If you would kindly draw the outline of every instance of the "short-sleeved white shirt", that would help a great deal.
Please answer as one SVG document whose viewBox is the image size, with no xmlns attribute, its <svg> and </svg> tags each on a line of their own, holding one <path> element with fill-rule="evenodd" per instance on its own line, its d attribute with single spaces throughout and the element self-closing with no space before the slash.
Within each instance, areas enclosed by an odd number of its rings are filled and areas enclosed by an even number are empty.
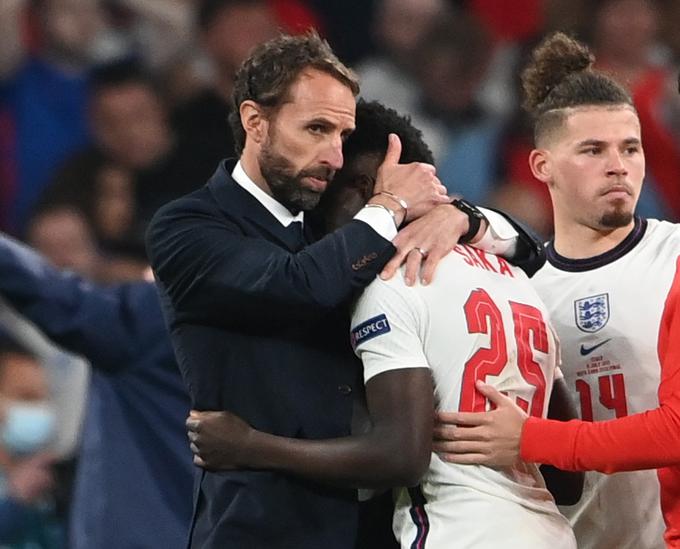
<svg viewBox="0 0 680 549">
<path fill-rule="evenodd" d="M 429 368 L 434 382 L 436 407 L 441 410 L 486 410 L 489 404 L 474 388 L 475 379 L 481 379 L 506 392 L 533 414 L 545 417 L 554 378 L 558 374 L 558 342 L 549 324 L 545 307 L 523 272 L 498 257 L 460 244 L 440 262 L 432 285 L 407 287 L 400 275 L 386 282 L 378 279 L 369 286 L 358 301 L 353 314 L 351 338 L 357 354 L 363 361 L 366 381 L 387 371 L 405 368 Z M 394 524 L 396 536 L 405 548 L 426 535 L 426 547 L 523 548 L 529 547 L 574 548 L 575 544 L 569 525 L 559 512 L 535 464 L 522 464 L 504 470 L 444 463 L 434 453 L 429 468 L 417 493 L 412 490 L 400 490 Z"/>
<path fill-rule="evenodd" d="M 612 419 L 657 408 L 660 373 L 658 338 L 666 299 L 675 275 L 676 260 L 680 252 L 680 225 L 652 220 L 637 219 L 633 231 L 619 246 L 598 257 L 581 260 L 569 260 L 560 256 L 548 245 L 548 262 L 532 279 L 532 283 L 546 304 L 562 345 L 563 370 L 566 383 L 584 419 L 597 421 Z M 577 505 L 561 508 L 572 523 L 580 549 L 662 549 L 664 525 L 659 502 L 659 486 L 656 471 L 639 471 L 607 475 L 595 472 L 587 472 L 583 496 Z"/>
</svg>

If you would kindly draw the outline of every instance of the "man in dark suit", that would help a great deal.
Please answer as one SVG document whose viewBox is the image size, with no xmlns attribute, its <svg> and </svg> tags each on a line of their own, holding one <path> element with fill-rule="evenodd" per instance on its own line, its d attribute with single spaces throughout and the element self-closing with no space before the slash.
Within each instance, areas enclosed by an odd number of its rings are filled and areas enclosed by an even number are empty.
<svg viewBox="0 0 680 549">
<path fill-rule="evenodd" d="M 178 361 L 195 409 L 234 411 L 259 430 L 288 437 L 314 439 L 349 435 L 354 390 L 361 385 L 360 372 L 348 358 L 345 302 L 373 279 L 394 255 L 391 270 L 407 256 L 435 263 L 462 235 L 472 239 L 486 227 L 450 205 L 431 164 L 399 164 L 400 142 L 391 135 L 388 152 L 378 174 L 374 195 L 350 223 L 317 241 L 311 224 L 297 225 L 316 204 L 337 169 L 342 168 L 342 143 L 354 127 L 356 80 L 318 36 L 311 34 L 295 38 L 283 36 L 256 49 L 237 74 L 234 90 L 234 115 L 231 120 L 240 161 L 222 163 L 205 187 L 163 207 L 155 216 L 146 238 Z M 307 548 L 346 548 L 354 546 L 357 527 L 356 492 L 332 488 L 286 475 L 265 471 L 201 472 L 197 476 L 190 547 Z M 417 220 L 394 238 L 403 221 Z"/>
</svg>

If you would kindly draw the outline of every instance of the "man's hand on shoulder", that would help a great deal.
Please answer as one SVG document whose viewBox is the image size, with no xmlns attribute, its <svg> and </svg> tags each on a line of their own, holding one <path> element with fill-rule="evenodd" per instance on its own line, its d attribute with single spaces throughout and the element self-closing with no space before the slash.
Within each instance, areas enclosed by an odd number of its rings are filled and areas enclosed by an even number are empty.
<svg viewBox="0 0 680 549">
<path fill-rule="evenodd" d="M 397 252 L 384 268 L 380 276 L 384 279 L 392 278 L 402 264 L 406 263 L 405 280 L 408 286 L 414 284 L 419 273 L 421 277 L 422 284 L 427 285 L 433 280 L 435 270 L 440 260 L 453 249 L 463 235 L 469 231 L 469 219 L 467 214 L 450 204 L 443 204 L 436 207 L 425 215 L 415 220 L 402 229 L 392 243 L 397 248 Z M 486 223 L 482 223 L 476 237 L 472 238 L 473 243 L 486 229 Z"/>
</svg>

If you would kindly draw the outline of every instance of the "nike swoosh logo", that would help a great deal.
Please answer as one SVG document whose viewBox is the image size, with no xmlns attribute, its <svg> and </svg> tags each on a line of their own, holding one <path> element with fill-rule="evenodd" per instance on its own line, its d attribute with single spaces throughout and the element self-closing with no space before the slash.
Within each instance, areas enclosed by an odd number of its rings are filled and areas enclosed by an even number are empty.
<svg viewBox="0 0 680 549">
<path fill-rule="evenodd" d="M 580 352 L 581 356 L 586 356 L 605 344 L 609 342 L 611 338 L 608 339 L 603 341 L 591 347 L 586 347 L 582 344 L 580 348 Z"/>
</svg>

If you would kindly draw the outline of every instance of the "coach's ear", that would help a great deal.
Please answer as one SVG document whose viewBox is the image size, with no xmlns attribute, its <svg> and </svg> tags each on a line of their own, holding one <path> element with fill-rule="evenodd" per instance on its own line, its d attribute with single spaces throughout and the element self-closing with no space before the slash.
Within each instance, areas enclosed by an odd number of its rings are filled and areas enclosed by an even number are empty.
<svg viewBox="0 0 680 549">
<path fill-rule="evenodd" d="M 530 154 L 529 159 L 529 164 L 533 175 L 539 180 L 549 185 L 552 179 L 551 168 L 551 163 L 550 152 L 545 149 L 533 149 Z"/>
<path fill-rule="evenodd" d="M 250 139 L 255 143 L 260 144 L 265 141 L 268 131 L 268 126 L 269 122 L 263 107 L 253 100 L 246 100 L 241 103 L 239 111 L 242 125 L 246 134 L 246 139 Z"/>
</svg>

